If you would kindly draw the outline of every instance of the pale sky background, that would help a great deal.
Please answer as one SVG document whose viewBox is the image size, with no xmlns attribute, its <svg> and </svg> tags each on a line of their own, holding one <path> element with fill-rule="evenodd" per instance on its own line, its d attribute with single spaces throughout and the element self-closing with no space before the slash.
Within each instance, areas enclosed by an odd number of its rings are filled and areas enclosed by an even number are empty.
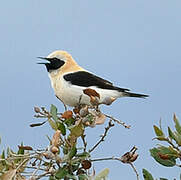
<svg viewBox="0 0 181 180">
<path fill-rule="evenodd" d="M 1 150 L 9 146 L 17 151 L 17 145 L 23 141 L 26 145 L 30 145 L 36 148 L 46 147 L 48 141 L 45 135 L 47 134 L 51 136 L 53 132 L 48 125 L 35 128 L 29 128 L 30 123 L 41 122 L 34 118 L 33 106 L 44 106 L 49 108 L 51 103 L 59 107 L 59 111 L 63 110 L 63 105 L 55 98 L 45 67 L 36 64 L 39 60 L 35 57 L 42 56 L 46 56 L 54 50 L 62 49 L 70 52 L 80 65 L 100 76 L 113 82 L 121 87 L 131 88 L 133 92 L 145 93 L 151 96 L 147 99 L 122 98 L 118 100 L 111 106 L 102 108 L 104 112 L 124 121 L 133 126 L 129 131 L 118 125 L 111 130 L 106 140 L 94 153 L 93 157 L 109 157 L 113 155 L 118 156 L 123 154 L 129 150 L 135 145 L 138 147 L 139 159 L 134 163 L 142 178 L 142 167 L 147 169 L 156 177 L 164 177 L 170 179 L 179 178 L 180 169 L 176 167 L 172 168 L 166 168 L 156 163 L 150 155 L 149 151 L 157 142 L 151 140 L 154 136 L 153 125 L 158 123 L 161 117 L 163 126 L 167 130 L 167 125 L 173 126 L 172 116 L 174 111 L 181 120 L 181 86 L 180 82 L 181 72 L 181 0 L 154 0 L 150 1 L 142 0 L 69 0 L 55 0 L 51 1 L 45 0 L 18 1 L 2 0 L 0 7 L 0 60 L 1 64 L 0 79 L 0 85 L 1 89 L 0 98 L 0 108 L 1 116 L 0 135 L 2 139 Z M 134 173 L 130 166 L 117 162 L 108 161 L 93 163 L 97 172 L 106 167 L 110 168 L 109 179 L 114 180 L 122 179 L 127 180 L 132 180 L 136 178 Z M 104 125 L 91 129 L 87 129 L 88 139 L 91 147 L 98 139 L 99 135 L 103 132 Z"/>
</svg>

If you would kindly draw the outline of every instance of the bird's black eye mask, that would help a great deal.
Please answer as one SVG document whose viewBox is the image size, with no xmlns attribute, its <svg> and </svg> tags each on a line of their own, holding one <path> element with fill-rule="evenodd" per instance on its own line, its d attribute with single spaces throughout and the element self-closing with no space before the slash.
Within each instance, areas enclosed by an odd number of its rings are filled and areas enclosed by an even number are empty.
<svg viewBox="0 0 181 180">
<path fill-rule="evenodd" d="M 48 72 L 52 71 L 53 70 L 57 70 L 58 69 L 65 64 L 65 61 L 59 59 L 55 57 L 53 58 L 45 58 L 39 57 L 37 58 L 43 59 L 49 61 L 48 63 L 37 63 L 40 64 L 44 64 L 46 67 Z"/>
</svg>

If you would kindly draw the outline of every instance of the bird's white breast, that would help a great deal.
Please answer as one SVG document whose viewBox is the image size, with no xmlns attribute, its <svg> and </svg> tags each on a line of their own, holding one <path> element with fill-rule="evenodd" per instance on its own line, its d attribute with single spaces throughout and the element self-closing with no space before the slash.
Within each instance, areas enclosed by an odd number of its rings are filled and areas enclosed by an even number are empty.
<svg viewBox="0 0 181 180">
<path fill-rule="evenodd" d="M 111 97 L 116 98 L 120 97 L 120 92 L 119 92 L 115 90 L 101 89 L 93 86 L 89 87 L 83 87 L 75 85 L 73 85 L 69 82 L 66 81 L 63 77 L 63 75 L 58 77 L 59 76 L 55 76 L 49 75 L 51 82 L 51 84 L 54 90 L 56 96 L 64 102 L 64 104 L 71 106 L 75 106 L 79 104 L 79 100 L 80 102 L 82 104 L 86 104 L 91 105 L 90 102 L 90 97 L 83 93 L 83 90 L 87 88 L 89 88 L 93 89 L 98 93 L 100 94 L 100 104 L 105 98 L 109 98 Z M 80 97 L 81 97 L 81 101 L 80 101 Z"/>
</svg>

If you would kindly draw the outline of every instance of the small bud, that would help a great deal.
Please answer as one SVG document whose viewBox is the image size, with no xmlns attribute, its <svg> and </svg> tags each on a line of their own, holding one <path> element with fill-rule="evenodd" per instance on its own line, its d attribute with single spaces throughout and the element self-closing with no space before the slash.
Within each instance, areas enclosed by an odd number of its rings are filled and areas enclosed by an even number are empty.
<svg viewBox="0 0 181 180">
<path fill-rule="evenodd" d="M 34 110 L 36 113 L 40 113 L 40 108 L 38 107 L 34 107 Z"/>
<path fill-rule="evenodd" d="M 81 108 L 79 113 L 81 117 L 86 117 L 84 116 L 88 115 L 89 111 L 88 110 L 88 106 L 85 106 Z"/>
<path fill-rule="evenodd" d="M 117 98 L 111 97 L 107 97 L 103 99 L 102 104 L 111 105 L 116 99 Z"/>
<path fill-rule="evenodd" d="M 106 120 L 106 116 L 104 114 L 100 113 L 96 116 L 95 123 L 95 125 L 99 125 L 104 124 L 105 120 Z"/>
<path fill-rule="evenodd" d="M 91 168 L 91 162 L 88 160 L 83 160 L 81 164 L 83 169 L 87 169 Z"/>
<path fill-rule="evenodd" d="M 59 148 L 55 146 L 51 147 L 50 151 L 54 154 L 58 153 L 59 152 Z"/>
</svg>

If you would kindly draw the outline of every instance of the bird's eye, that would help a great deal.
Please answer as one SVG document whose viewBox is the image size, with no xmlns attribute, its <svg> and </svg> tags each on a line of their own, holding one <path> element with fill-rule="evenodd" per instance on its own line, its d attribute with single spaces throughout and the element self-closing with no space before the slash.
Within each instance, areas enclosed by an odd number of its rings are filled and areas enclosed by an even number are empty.
<svg viewBox="0 0 181 180">
<path fill-rule="evenodd" d="M 51 58 L 49 67 L 50 66 L 49 70 L 50 69 L 51 70 L 55 70 L 59 68 L 65 64 L 66 63 L 62 60 L 55 57 L 54 57 L 52 58 Z"/>
<path fill-rule="evenodd" d="M 55 61 L 62 60 L 55 57 L 51 59 Z"/>
</svg>

